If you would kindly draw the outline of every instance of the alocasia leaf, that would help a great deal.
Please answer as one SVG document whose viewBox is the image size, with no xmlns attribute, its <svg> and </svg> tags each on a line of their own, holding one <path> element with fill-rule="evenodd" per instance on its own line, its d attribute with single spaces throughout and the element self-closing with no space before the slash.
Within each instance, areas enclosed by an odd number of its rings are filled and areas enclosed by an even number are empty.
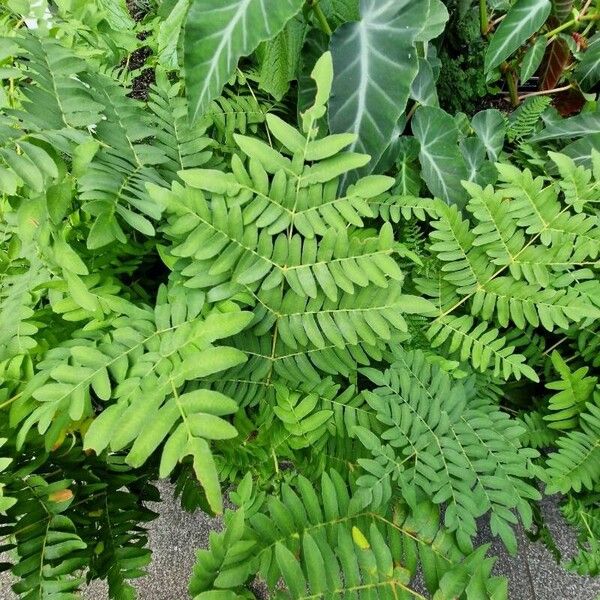
<svg viewBox="0 0 600 600">
<path fill-rule="evenodd" d="M 331 28 L 333 29 L 342 24 L 351 21 L 357 21 L 360 19 L 359 6 L 359 0 L 320 0 L 319 5 L 326 17 Z"/>
<path fill-rule="evenodd" d="M 464 159 L 467 169 L 467 179 L 476 183 L 481 186 L 494 183 L 497 178 L 497 171 L 493 164 L 488 160 L 485 147 L 480 138 L 474 136 L 462 140 L 459 144 L 459 148 Z"/>
<path fill-rule="evenodd" d="M 412 3 L 418 5 L 420 9 L 422 27 L 420 31 L 414 40 L 425 43 L 437 37 L 443 33 L 449 18 L 449 14 L 444 4 L 439 0 L 427 0 L 417 3 Z"/>
<path fill-rule="evenodd" d="M 419 172 L 418 158 L 419 150 L 419 144 L 413 137 L 403 136 L 396 142 L 397 151 L 396 168 L 397 166 L 396 182 L 394 188 L 394 193 L 406 196 L 419 196 L 420 190 L 422 183 Z"/>
<path fill-rule="evenodd" d="M 561 149 L 561 153 L 566 155 L 573 159 L 576 164 L 589 168 L 592 166 L 592 153 L 600 151 L 600 133 L 595 133 L 578 139 Z"/>
<path fill-rule="evenodd" d="M 550 0 L 517 0 L 501 23 L 491 39 L 485 57 L 485 70 L 490 71 L 507 59 L 537 31 L 542 27 L 549 15 L 552 7 Z"/>
<path fill-rule="evenodd" d="M 439 102 L 436 87 L 435 77 L 431 66 L 427 59 L 423 58 L 419 58 L 419 65 L 417 75 L 413 81 L 411 86 L 410 97 L 421 105 L 428 106 L 438 106 Z"/>
<path fill-rule="evenodd" d="M 434 107 L 420 107 L 416 112 L 412 121 L 413 134 L 420 144 L 420 152 L 419 156 L 422 168 L 422 177 L 432 193 L 446 202 L 459 204 L 463 203 L 466 197 L 466 193 L 460 181 L 468 178 L 467 168 L 458 146 L 459 132 L 454 120 L 451 116 L 441 109 Z"/>
<path fill-rule="evenodd" d="M 600 35 L 596 34 L 590 41 L 588 48 L 583 54 L 580 62 L 575 70 L 575 76 L 582 89 L 589 91 L 600 79 Z"/>
<path fill-rule="evenodd" d="M 267 0 L 192 0 L 185 23 L 184 50 L 185 81 L 190 105 L 190 116 L 194 119 L 202 115 L 210 102 L 219 95 L 225 83 L 234 71 L 240 58 L 249 54 L 263 41 L 273 38 L 282 30 L 285 25 L 302 7 L 303 0 L 278 0 L 274 2 Z"/>
<path fill-rule="evenodd" d="M 448 14 L 440 0 L 426 0 L 419 2 L 408 0 L 361 0 L 360 6 L 361 18 L 360 22 L 343 24 L 333 35 L 331 45 L 334 67 L 333 93 L 329 107 L 329 125 L 333 133 L 350 132 L 357 134 L 357 140 L 349 149 L 369 154 L 373 158 L 362 172 L 372 170 L 391 140 L 397 123 L 405 109 L 409 96 L 411 84 L 418 72 L 418 57 L 414 43 L 438 34 Z"/>
<path fill-rule="evenodd" d="M 485 147 L 489 160 L 494 162 L 498 160 L 499 154 L 503 147 L 507 128 L 506 122 L 501 112 L 496 109 L 489 109 L 479 112 L 472 118 L 471 125 L 473 129 Z"/>
<path fill-rule="evenodd" d="M 540 74 L 540 79 L 539 86 L 540 90 L 551 90 L 556 86 L 562 77 L 571 58 L 571 53 L 567 41 L 558 35 L 551 43 L 545 54 L 545 59 L 543 68 Z"/>
<path fill-rule="evenodd" d="M 554 120 L 544 129 L 536 135 L 531 138 L 531 141 L 541 141 L 565 138 L 574 138 L 596 134 L 600 133 L 600 111 L 582 113 L 571 118 Z"/>
<path fill-rule="evenodd" d="M 574 0 L 552 0 L 553 8 L 553 13 L 556 18 L 561 22 L 565 21 L 569 15 L 570 15 L 574 5 Z"/>
<path fill-rule="evenodd" d="M 547 40 L 542 36 L 537 39 L 530 47 L 525 54 L 521 62 L 520 75 L 521 83 L 525 83 L 532 77 L 539 67 L 543 58 L 545 52 Z"/>
</svg>

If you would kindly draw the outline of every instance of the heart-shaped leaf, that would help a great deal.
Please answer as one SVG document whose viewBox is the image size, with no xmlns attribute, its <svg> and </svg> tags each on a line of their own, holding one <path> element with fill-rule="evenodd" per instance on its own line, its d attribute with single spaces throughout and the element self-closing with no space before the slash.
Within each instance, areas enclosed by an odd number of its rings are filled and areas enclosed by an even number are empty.
<svg viewBox="0 0 600 600">
<path fill-rule="evenodd" d="M 210 102 L 219 95 L 224 85 L 233 73 L 240 58 L 249 54 L 262 42 L 277 35 L 285 25 L 302 7 L 303 0 L 278 0 L 274 2 L 262 0 L 193 0 L 186 18 L 184 41 L 184 57 L 185 77 L 190 106 L 190 116 L 194 119 L 202 115 Z"/>
<path fill-rule="evenodd" d="M 490 71 L 507 59 L 537 31 L 542 27 L 549 15 L 552 7 L 550 0 L 518 0 L 511 8 L 492 37 L 485 56 L 485 71 Z"/>
<path fill-rule="evenodd" d="M 360 172 L 365 173 L 371 171 L 391 141 L 395 127 L 406 107 L 412 83 L 418 72 L 418 55 L 414 45 L 417 40 L 425 41 L 439 34 L 449 15 L 440 0 L 426 0 L 419 2 L 408 0 L 361 0 L 360 9 L 362 19 L 358 22 L 345 24 L 334 33 L 331 44 L 334 69 L 333 93 L 329 107 L 329 124 L 332 132 L 355 133 L 358 140 L 348 149 L 371 155 L 371 162 Z"/>
</svg>

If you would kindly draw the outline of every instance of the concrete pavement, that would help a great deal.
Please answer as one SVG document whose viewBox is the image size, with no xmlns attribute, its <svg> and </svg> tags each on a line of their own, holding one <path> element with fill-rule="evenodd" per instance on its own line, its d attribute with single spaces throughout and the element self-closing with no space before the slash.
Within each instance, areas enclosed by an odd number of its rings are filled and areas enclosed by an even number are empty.
<svg viewBox="0 0 600 600">
<path fill-rule="evenodd" d="M 163 484 L 162 489 L 165 500 L 160 509 L 160 517 L 154 522 L 150 531 L 150 543 L 154 553 L 148 576 L 135 582 L 139 592 L 139 600 L 188 600 L 187 584 L 194 561 L 195 548 L 206 547 L 210 530 L 221 528 L 219 520 L 209 518 L 200 512 L 191 515 L 181 510 L 177 502 L 172 500 L 172 489 Z M 592 580 L 569 573 L 555 563 L 548 551 L 540 543 L 531 543 L 524 534 L 519 534 L 520 553 L 515 557 L 509 557 L 498 542 L 493 541 L 493 549 L 499 556 L 495 572 L 509 576 L 510 600 L 600 600 L 600 577 Z M 549 525 L 564 556 L 568 557 L 574 550 L 574 540 L 572 534 L 565 525 L 554 503 L 545 500 L 543 507 Z M 84 600 L 107 600 L 105 585 L 101 581 L 88 588 L 84 596 Z M 15 600 L 16 596 L 10 590 L 8 577 L 0 575 L 0 600 Z M 481 542 L 490 538 L 484 531 Z"/>
</svg>

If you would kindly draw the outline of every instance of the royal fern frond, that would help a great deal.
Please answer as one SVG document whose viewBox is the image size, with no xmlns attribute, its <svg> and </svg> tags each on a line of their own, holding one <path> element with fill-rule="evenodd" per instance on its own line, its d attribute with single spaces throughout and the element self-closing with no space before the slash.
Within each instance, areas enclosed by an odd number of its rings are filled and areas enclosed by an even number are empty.
<svg viewBox="0 0 600 600">
<path fill-rule="evenodd" d="M 190 594 L 198 599 L 214 590 L 226 591 L 233 598 L 244 598 L 245 583 L 258 573 L 272 590 L 282 578 L 286 588 L 277 592 L 277 597 L 297 599 L 324 595 L 328 597 L 360 598 L 371 591 L 378 598 L 394 598 L 399 594 L 414 595 L 410 584 L 419 563 L 436 564 L 436 569 L 427 569 L 426 584 L 432 594 L 439 590 L 443 591 L 453 577 L 463 570 L 473 576 L 482 568 L 485 572 L 491 565 L 480 550 L 465 559 L 447 532 L 438 526 L 435 507 L 423 501 L 412 509 L 396 501 L 388 511 L 378 512 L 368 508 L 361 493 L 353 493 L 341 476 L 333 470 L 322 476 L 320 490 L 303 477 L 296 478 L 292 484 L 284 484 L 278 494 L 265 501 L 254 495 L 249 477 L 245 478 L 235 496 L 242 507 L 226 516 L 226 530 L 212 539 L 209 549 L 200 551 L 190 585 Z M 466 577 L 460 589 L 467 590 L 470 578 Z"/>
<path fill-rule="evenodd" d="M 367 430 L 356 430 L 362 443 L 374 454 L 375 461 L 358 461 L 369 472 L 373 463 L 394 465 L 389 475 L 401 489 L 406 485 L 419 487 L 436 504 L 446 504 L 445 521 L 447 527 L 455 532 L 462 548 L 468 549 L 476 532 L 475 519 L 489 512 L 492 531 L 501 538 L 511 551 L 516 551 L 516 539 L 511 527 L 517 521 L 511 510 L 517 510 L 527 526 L 532 522 L 529 501 L 540 497 L 537 491 L 527 480 L 532 477 L 530 461 L 538 452 L 522 447 L 519 438 L 524 431 L 502 411 L 488 404 L 480 405 L 461 383 L 452 381 L 449 375 L 436 366 L 432 366 L 422 352 L 408 352 L 383 373 L 372 369 L 364 369 L 363 373 L 378 387 L 372 392 L 365 392 L 366 399 L 386 428 L 380 438 Z M 373 485 L 369 477 L 361 483 L 366 486 Z"/>
</svg>

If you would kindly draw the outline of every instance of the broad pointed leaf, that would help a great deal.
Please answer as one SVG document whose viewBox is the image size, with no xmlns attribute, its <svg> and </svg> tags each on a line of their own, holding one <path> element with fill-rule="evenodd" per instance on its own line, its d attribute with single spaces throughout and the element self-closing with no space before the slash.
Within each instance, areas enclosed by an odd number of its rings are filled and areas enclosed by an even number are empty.
<svg viewBox="0 0 600 600">
<path fill-rule="evenodd" d="M 600 151 L 600 133 L 596 133 L 596 134 L 585 136 L 569 144 L 561 149 L 561 153 L 566 155 L 573 159 L 576 165 L 581 165 L 587 168 L 592 167 L 592 153 Z"/>
<path fill-rule="evenodd" d="M 525 54 L 521 62 L 520 75 L 521 84 L 527 82 L 535 73 L 538 69 L 543 58 L 546 48 L 546 44 L 547 42 L 544 36 L 541 36 L 532 44 Z"/>
<path fill-rule="evenodd" d="M 333 29 L 342 24 L 351 21 L 357 21 L 360 19 L 359 6 L 359 0 L 320 0 L 319 4 L 328 21 L 331 28 Z"/>
<path fill-rule="evenodd" d="M 575 75 L 581 88 L 588 91 L 600 80 L 600 35 L 596 34 L 589 45 L 587 50 L 583 54 L 582 59 L 575 71 Z"/>
<path fill-rule="evenodd" d="M 411 84 L 418 72 L 418 58 L 414 43 L 418 39 L 423 41 L 431 36 L 439 34 L 440 26 L 447 18 L 447 12 L 439 0 L 426 0 L 419 2 L 408 0 L 360 0 L 361 18 L 360 22 L 344 24 L 334 33 L 331 44 L 335 76 L 329 110 L 330 131 L 338 133 L 349 132 L 357 134 L 357 141 L 350 149 L 371 155 L 371 161 L 361 172 L 369 172 L 375 166 L 391 139 L 396 125 L 406 106 L 409 96 Z"/>
<path fill-rule="evenodd" d="M 555 139 L 580 137 L 600 133 L 600 110 L 595 112 L 583 113 L 570 118 L 557 120 L 552 122 L 543 130 L 531 138 L 532 141 L 543 141 Z"/>
<path fill-rule="evenodd" d="M 552 0 L 553 8 L 553 14 L 558 20 L 562 22 L 566 20 L 570 15 L 574 5 L 574 0 Z"/>
<path fill-rule="evenodd" d="M 459 148 L 464 159 L 467 169 L 467 177 L 468 181 L 472 181 L 483 187 L 488 184 L 494 183 L 497 178 L 497 172 L 492 162 L 488 159 L 485 146 L 478 137 L 470 137 L 462 140 L 459 144 Z"/>
<path fill-rule="evenodd" d="M 422 183 L 418 161 L 419 149 L 419 143 L 412 137 L 402 135 L 394 145 L 397 151 L 396 166 L 397 171 L 396 176 L 396 183 L 394 187 L 394 193 L 406 196 L 419 196 Z"/>
<path fill-rule="evenodd" d="M 301 15 L 290 20 L 279 34 L 273 39 L 266 42 L 259 47 L 257 53 L 259 57 L 260 69 L 259 76 L 260 82 L 259 87 L 280 101 L 289 88 L 289 83 L 297 77 L 298 65 L 307 29 L 307 24 Z"/>
<path fill-rule="evenodd" d="M 186 86 L 190 103 L 190 117 L 196 118 L 202 115 L 210 102 L 219 95 L 225 83 L 233 73 L 240 58 L 249 54 L 262 42 L 276 36 L 286 24 L 302 7 L 303 0 L 278 0 L 274 3 L 267 0 L 193 0 L 186 18 L 184 42 L 184 61 Z"/>
<path fill-rule="evenodd" d="M 485 70 L 490 71 L 507 59 L 535 33 L 542 27 L 549 15 L 552 7 L 550 0 L 518 0 L 510 9 L 491 39 L 485 57 Z"/>
<path fill-rule="evenodd" d="M 430 64 L 425 58 L 419 58 L 419 66 L 417 75 L 413 81 L 411 86 L 410 97 L 423 106 L 439 106 L 439 104 L 434 74 Z"/>
<path fill-rule="evenodd" d="M 499 154 L 503 147 L 506 133 L 506 121 L 502 114 L 496 109 L 487 109 L 478 113 L 473 117 L 471 125 L 474 130 L 486 149 L 488 157 L 491 161 L 497 161 Z"/>
<path fill-rule="evenodd" d="M 467 179 L 467 169 L 463 158 L 458 148 L 458 130 L 454 121 L 451 116 L 441 109 L 434 107 L 421 107 L 416 111 L 412 124 L 413 134 L 420 144 L 420 160 L 422 168 L 422 177 L 433 194 L 448 203 L 456 203 L 460 204 L 466 199 L 466 193 L 461 184 L 462 180 Z"/>
<path fill-rule="evenodd" d="M 546 51 L 542 69 L 540 75 L 539 90 L 550 90 L 554 89 L 563 76 L 571 58 L 571 52 L 567 43 L 564 38 L 559 36 L 552 41 Z"/>
</svg>

